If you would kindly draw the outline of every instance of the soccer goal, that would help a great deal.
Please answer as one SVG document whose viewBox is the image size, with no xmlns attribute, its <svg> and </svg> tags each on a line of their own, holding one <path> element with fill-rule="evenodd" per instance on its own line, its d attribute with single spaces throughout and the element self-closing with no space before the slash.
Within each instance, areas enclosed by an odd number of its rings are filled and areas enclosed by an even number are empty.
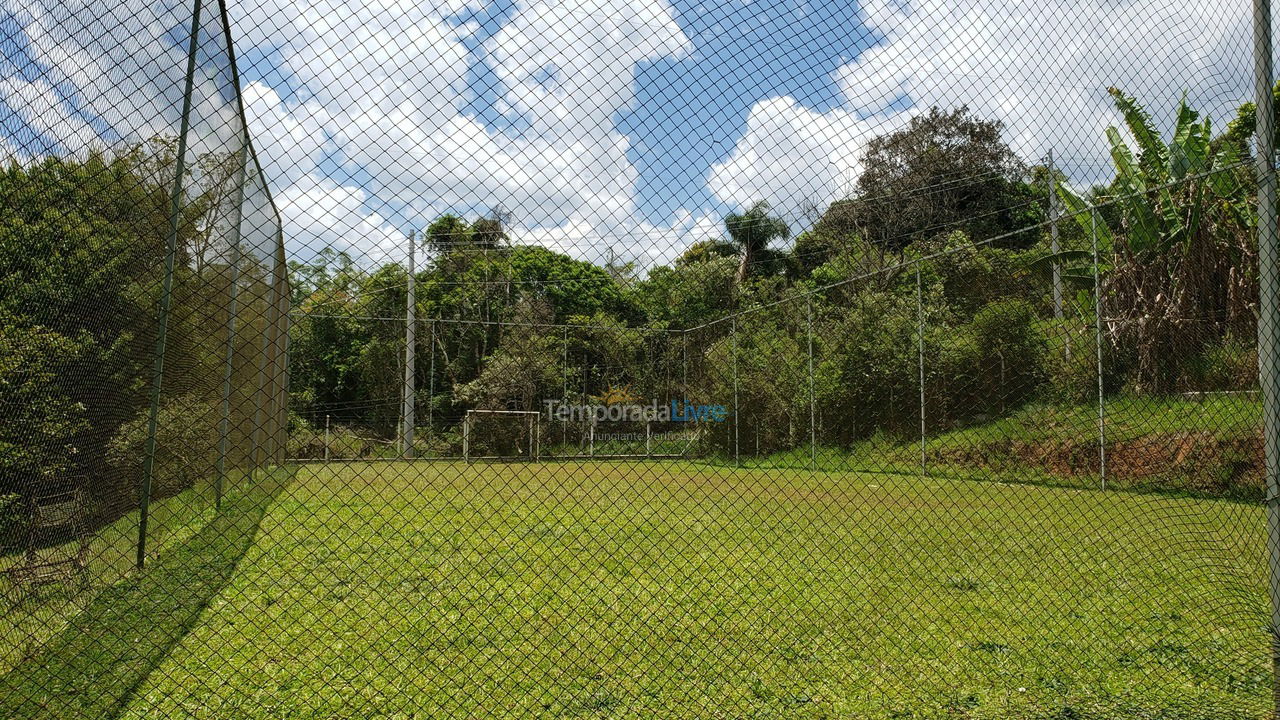
<svg viewBox="0 0 1280 720">
<path fill-rule="evenodd" d="M 497 410 L 467 410 L 462 426 L 462 451 L 464 460 L 495 459 L 520 459 L 537 460 L 539 456 L 539 413 L 535 411 Z"/>
</svg>

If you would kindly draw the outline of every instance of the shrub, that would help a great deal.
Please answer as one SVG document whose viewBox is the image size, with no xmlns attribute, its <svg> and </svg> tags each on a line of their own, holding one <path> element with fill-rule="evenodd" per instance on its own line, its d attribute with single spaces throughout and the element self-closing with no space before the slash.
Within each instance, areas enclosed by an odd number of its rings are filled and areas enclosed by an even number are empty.
<svg viewBox="0 0 1280 720">
<path fill-rule="evenodd" d="M 936 364 L 929 390 L 936 418 L 950 424 L 963 423 L 993 415 L 1004 415 L 1022 406 L 1035 395 L 1044 379 L 1045 338 L 1033 307 L 1026 301 L 1018 299 L 1000 299 L 987 304 L 974 315 L 971 321 L 952 332 L 937 332 L 932 340 Z"/>
<path fill-rule="evenodd" d="M 211 476 L 215 473 L 218 448 L 218 412 L 213 405 L 194 396 L 189 395 L 165 399 L 160 408 L 157 425 L 155 459 L 152 477 L 151 497 L 157 499 L 173 496 L 195 485 L 198 479 Z M 140 478 L 145 459 L 149 416 L 146 411 L 125 424 L 110 442 L 107 459 L 123 478 Z"/>
<path fill-rule="evenodd" d="M 1249 389 L 1256 385 L 1258 374 L 1258 358 L 1256 344 L 1245 342 L 1235 337 L 1229 336 L 1219 343 L 1211 345 L 1188 362 L 1185 384 L 1190 391 L 1216 391 Z"/>
</svg>

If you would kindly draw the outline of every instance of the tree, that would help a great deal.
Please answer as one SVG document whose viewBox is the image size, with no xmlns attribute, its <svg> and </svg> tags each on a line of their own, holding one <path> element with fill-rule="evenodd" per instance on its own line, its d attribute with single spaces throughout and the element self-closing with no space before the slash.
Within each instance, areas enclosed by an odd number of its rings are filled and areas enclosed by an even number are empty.
<svg viewBox="0 0 1280 720">
<path fill-rule="evenodd" d="M 1241 163 L 1242 156 L 1235 125 L 1215 141 L 1209 121 L 1181 102 L 1172 139 L 1165 143 L 1145 109 L 1118 88 L 1109 90 L 1138 148 L 1136 155 L 1115 126 L 1106 130 L 1117 175 L 1111 189 L 1120 213 L 1118 223 L 1099 216 L 1097 232 L 1105 256 L 1115 257 L 1115 267 L 1107 273 L 1104 292 L 1115 339 L 1136 356 L 1138 387 L 1158 392 L 1174 390 L 1187 357 L 1228 336 L 1250 337 L 1254 334 L 1258 289 L 1256 268 L 1249 172 Z M 1062 184 L 1058 193 L 1088 234 L 1095 229 L 1086 201 Z"/>
<path fill-rule="evenodd" d="M 38 483 L 70 470 L 78 449 L 77 439 L 88 427 L 84 419 L 85 406 L 66 395 L 63 381 L 84 349 L 69 338 L 43 328 L 24 326 L 14 318 L 0 311 L 0 330 L 6 341 L 0 344 L 0 406 L 5 407 L 0 427 L 0 495 L 28 492 Z"/>
<path fill-rule="evenodd" d="M 734 213 L 727 215 L 724 219 L 726 229 L 732 241 L 739 249 L 740 261 L 736 277 L 739 284 L 744 283 L 751 273 L 756 262 L 770 259 L 768 244 L 775 239 L 786 239 L 790 233 L 788 226 L 782 219 L 769 215 L 770 205 L 765 201 L 758 201 L 743 214 Z"/>
<path fill-rule="evenodd" d="M 106 449 L 123 427 L 146 413 L 157 329 L 157 317 L 170 224 L 170 198 L 176 154 L 173 140 L 163 138 L 115 152 L 91 152 L 80 158 L 47 158 L 33 164 L 0 167 L 0 260 L 0 336 L 10 341 L 0 347 L 0 444 L 0 461 L 12 468 L 21 465 L 28 476 L 64 483 L 69 475 L 83 477 L 104 523 L 125 510 L 137 487 L 136 469 L 111 463 Z M 225 237 L 212 231 L 213 215 L 223 210 L 227 188 L 222 178 L 195 177 L 190 168 L 179 222 L 163 389 L 165 400 L 193 388 L 218 387 L 221 374 L 225 265 L 213 263 L 223 256 Z M 226 156 L 199 159 L 198 167 L 225 166 Z M 209 468 L 191 467 L 185 475 L 190 482 Z M 249 268 L 241 278 L 254 278 L 257 269 Z"/>
<path fill-rule="evenodd" d="M 709 261 L 717 258 L 738 256 L 739 250 L 734 243 L 717 238 L 695 242 L 675 260 L 675 267 L 683 267 Z"/>
<path fill-rule="evenodd" d="M 650 322 L 667 327 L 682 328 L 692 327 L 725 315 L 731 310 L 733 281 L 738 263 L 729 256 L 713 256 L 700 262 L 656 267 L 632 290 L 632 296 Z"/>
<path fill-rule="evenodd" d="M 1032 201 L 1032 188 L 1026 181 L 1026 167 L 1001 138 L 1002 122 L 977 118 L 964 106 L 948 112 L 935 107 L 912 119 L 908 127 L 871 140 L 863 158 L 864 168 L 852 197 L 832 203 L 814 228 L 820 233 L 843 235 L 859 233 L 872 243 L 896 252 L 917 241 L 960 229 L 979 240 L 1038 222 L 1040 211 Z M 1039 238 L 1030 233 L 1004 245 L 1030 245 Z"/>
<path fill-rule="evenodd" d="M 445 254 L 458 247 L 464 247 L 470 244 L 472 239 L 472 228 L 464 219 L 452 214 L 446 214 L 439 217 L 430 224 L 424 234 L 424 239 L 428 248 L 437 254 Z"/>
</svg>

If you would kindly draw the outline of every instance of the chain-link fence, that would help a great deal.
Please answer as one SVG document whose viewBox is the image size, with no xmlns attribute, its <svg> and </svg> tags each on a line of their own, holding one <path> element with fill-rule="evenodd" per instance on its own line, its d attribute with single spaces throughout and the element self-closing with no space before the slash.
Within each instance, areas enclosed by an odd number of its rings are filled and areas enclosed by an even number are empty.
<svg viewBox="0 0 1280 720">
<path fill-rule="evenodd" d="M 45 0 L 0 8 L 0 574 L 0 707 L 5 717 L 417 717 L 1274 718 L 1280 557 L 1277 284 L 1271 19 L 1267 3 L 992 3 L 633 2 L 389 3 L 366 0 L 250 0 L 70 5 Z"/>
</svg>

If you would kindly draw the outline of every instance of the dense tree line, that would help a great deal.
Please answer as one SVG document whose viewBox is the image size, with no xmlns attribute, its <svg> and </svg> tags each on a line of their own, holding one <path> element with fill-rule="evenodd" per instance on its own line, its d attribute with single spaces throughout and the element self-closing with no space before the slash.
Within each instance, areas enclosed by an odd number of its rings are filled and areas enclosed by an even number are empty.
<svg viewBox="0 0 1280 720">
<path fill-rule="evenodd" d="M 1107 390 L 1156 393 L 1251 387 L 1256 373 L 1257 282 L 1249 159 L 1253 109 L 1249 105 L 1220 133 L 1183 105 L 1171 137 L 1162 138 L 1133 98 L 1113 92 L 1131 141 L 1115 129 L 1105 138 L 1115 162 L 1114 180 L 1081 193 L 1013 154 L 1001 139 L 1001 126 L 963 109 L 925 113 L 903 129 L 870 142 L 858 186 L 803 228 L 790 226 L 761 201 L 726 217 L 722 234 L 697 241 L 670 264 L 638 274 L 625 264 L 598 265 L 510 239 L 503 212 L 477 218 L 441 215 L 417 236 L 428 259 L 417 272 L 417 408 L 431 436 L 448 436 L 468 407 L 533 409 L 546 398 L 591 397 L 621 386 L 644 398 L 725 402 L 736 391 L 740 426 L 753 428 L 749 446 L 769 450 L 802 445 L 808 425 L 808 348 L 814 347 L 814 397 L 821 443 L 844 446 L 879 432 L 909 435 L 917 428 L 919 327 L 924 324 L 925 394 L 933 423 L 950 427 L 985 421 L 1032 402 L 1080 402 L 1094 389 L 1092 237 L 1099 238 Z M 0 344 L 0 493 L 8 497 L 77 477 L 96 487 L 102 518 L 135 504 L 174 163 L 172 142 L 156 141 L 122 152 L 55 158 L 0 169 L 0 327 L 6 342 Z M 291 264 L 290 409 L 299 432 L 324 417 L 385 441 L 393 437 L 399 415 L 407 276 L 403 265 L 366 266 L 337 250 L 325 250 L 314 261 Z M 230 158 L 210 156 L 195 164 L 179 227 L 177 269 L 167 351 L 161 451 L 187 454 L 160 467 L 212 465 L 231 273 L 210 218 L 225 201 Z M 268 272 L 251 258 L 241 267 L 243 337 L 262 337 Z M 1051 256 L 1044 227 L 1052 178 L 1062 202 L 1062 252 Z M 261 345 L 243 341 L 234 349 L 236 387 L 252 387 Z M 1052 265 L 1062 269 L 1066 303 L 1055 313 L 1049 277 Z M 176 493 L 196 480 L 160 472 L 157 494 Z"/>
<path fill-rule="evenodd" d="M 1107 391 L 1161 392 L 1248 387 L 1254 382 L 1257 278 L 1249 205 L 1254 194 L 1247 168 L 1252 109 L 1248 105 L 1220 136 L 1184 104 L 1171 139 L 1161 139 L 1144 111 L 1117 90 L 1116 103 L 1140 146 L 1136 158 L 1114 129 L 1108 136 L 1116 171 L 1114 181 L 1079 194 L 1041 163 L 1029 166 L 1004 144 L 1001 125 L 964 109 L 931 111 L 869 144 L 858 186 L 798 235 L 762 201 L 725 218 L 723 235 L 696 242 L 671 264 L 651 269 L 642 277 L 510 241 L 499 215 L 475 220 L 443 215 L 423 233 L 430 260 L 418 274 L 418 317 L 443 320 L 418 333 L 418 408 L 430 408 L 435 432 L 448 433 L 466 408 L 538 409 L 539 398 L 592 397 L 621 384 L 648 398 L 698 397 L 722 402 L 737 392 L 740 426 L 752 428 L 751 446 L 772 451 L 808 442 L 808 343 L 815 343 L 815 399 L 822 444 L 847 445 L 873 434 L 918 432 L 920 325 L 924 320 L 925 394 L 933 429 L 986 421 L 1033 401 L 1080 402 L 1096 391 L 1091 201 L 1100 204 L 1097 219 L 1103 286 Z M 316 265 L 294 267 L 295 277 L 315 279 L 300 297 L 301 320 L 294 329 L 294 408 L 303 424 L 326 415 L 391 438 L 396 420 L 405 297 L 403 267 L 356 268 L 348 259 L 326 256 Z M 1046 225 L 1051 184 L 1062 202 L 1061 252 L 1051 256 Z M 1061 269 L 1065 301 L 1055 309 L 1050 277 L 1053 265 Z M 712 434 L 711 446 L 729 441 Z"/>
<path fill-rule="evenodd" d="M 7 513 L 22 512 L 14 503 L 31 494 L 82 487 L 89 491 L 96 520 L 104 523 L 137 505 L 157 333 L 157 315 L 168 246 L 175 153 L 173 140 L 158 139 L 120 152 L 92 152 L 81 158 L 47 158 L 27 165 L 11 164 L 0 170 L 0 307 L 0 536 L 3 541 L 18 525 L 7 523 Z M 153 496 L 176 494 L 212 471 L 219 395 L 223 371 L 229 274 L 218 245 L 223 241 L 215 227 L 235 166 L 226 155 L 208 155 L 187 166 L 187 192 L 178 223 L 175 270 L 166 346 L 162 414 Z M 241 268 L 241 315 L 263 317 L 263 297 L 249 287 L 262 284 L 264 270 L 249 257 Z M 236 383 L 246 383 L 253 370 L 249 343 L 237 347 Z M 241 332 L 260 332 L 260 322 L 241 319 Z"/>
</svg>

